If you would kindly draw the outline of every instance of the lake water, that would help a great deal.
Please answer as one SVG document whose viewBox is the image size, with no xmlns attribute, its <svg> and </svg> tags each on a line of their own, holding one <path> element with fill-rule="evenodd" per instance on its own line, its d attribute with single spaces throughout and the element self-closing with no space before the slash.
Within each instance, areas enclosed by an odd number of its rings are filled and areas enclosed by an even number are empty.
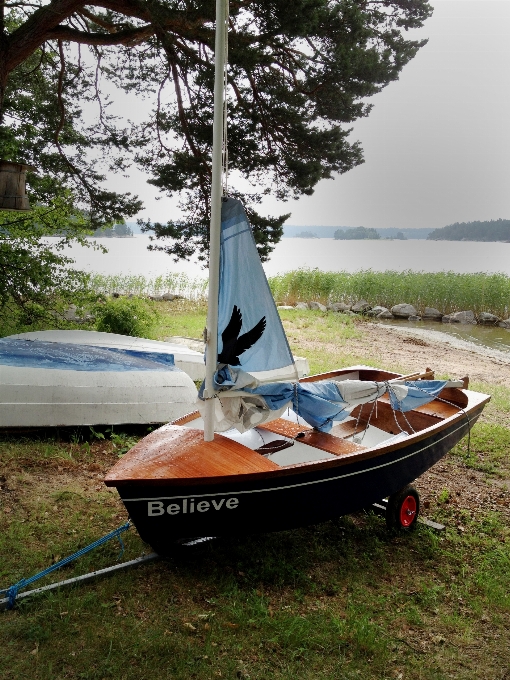
<svg viewBox="0 0 510 680">
<path fill-rule="evenodd" d="M 390 270 L 401 271 L 408 270 L 434 272 L 451 270 L 458 273 L 499 272 L 510 275 L 510 243 L 442 242 L 421 240 L 339 241 L 332 239 L 310 239 L 288 238 L 282 240 L 276 247 L 269 262 L 264 265 L 266 275 L 271 276 L 302 267 L 317 268 L 324 271 L 343 271 L 353 272 L 365 269 L 380 271 Z M 146 234 L 124 239 L 97 239 L 110 250 L 107 254 L 74 245 L 67 253 L 75 259 L 77 269 L 109 275 L 122 274 L 144 275 L 147 279 L 172 272 L 182 272 L 191 277 L 205 278 L 208 272 L 193 262 L 174 262 L 167 254 L 146 250 L 150 240 Z M 474 343 L 510 352 L 510 331 L 505 329 L 441 324 L 427 324 L 420 322 L 416 327 L 444 332 Z"/>
<path fill-rule="evenodd" d="M 435 272 L 452 270 L 459 273 L 500 272 L 510 275 L 510 243 L 444 242 L 422 240 L 340 241 L 332 239 L 311 239 L 285 238 L 277 245 L 269 261 L 263 265 L 268 277 L 302 267 L 318 268 L 323 271 L 344 271 L 352 272 L 368 269 L 379 271 L 391 270 L 400 271 L 409 270 Z M 138 235 L 132 238 L 120 239 L 97 239 L 110 250 L 107 254 L 74 245 L 67 253 L 76 260 L 77 269 L 105 274 L 141 274 L 151 277 L 173 272 L 183 272 L 192 277 L 206 278 L 208 272 L 193 262 L 174 262 L 167 254 L 146 250 L 150 238 L 146 235 Z"/>
</svg>

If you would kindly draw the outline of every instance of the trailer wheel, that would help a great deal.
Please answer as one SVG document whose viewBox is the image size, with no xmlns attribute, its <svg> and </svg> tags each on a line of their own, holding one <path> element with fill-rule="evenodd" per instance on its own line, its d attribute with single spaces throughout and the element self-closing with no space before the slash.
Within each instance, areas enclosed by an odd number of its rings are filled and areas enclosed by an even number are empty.
<svg viewBox="0 0 510 680">
<path fill-rule="evenodd" d="M 409 531 L 415 528 L 419 514 L 420 504 L 419 494 L 413 486 L 408 485 L 389 497 L 386 512 L 386 520 L 387 526 L 391 529 L 401 531 Z"/>
</svg>

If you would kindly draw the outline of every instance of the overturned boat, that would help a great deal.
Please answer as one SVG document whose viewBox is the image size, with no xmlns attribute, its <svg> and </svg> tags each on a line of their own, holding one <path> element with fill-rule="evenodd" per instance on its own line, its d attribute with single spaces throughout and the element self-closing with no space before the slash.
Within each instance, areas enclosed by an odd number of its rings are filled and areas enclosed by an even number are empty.
<svg viewBox="0 0 510 680">
<path fill-rule="evenodd" d="M 196 400 L 197 390 L 193 380 L 175 365 L 174 355 L 168 352 L 136 345 L 129 347 L 80 343 L 79 337 L 59 334 L 58 340 L 48 331 L 49 336 L 43 334 L 35 338 L 21 336 L 0 338 L 0 428 L 32 428 L 65 426 L 139 424 L 160 424 L 179 417 L 189 412 Z"/>
</svg>

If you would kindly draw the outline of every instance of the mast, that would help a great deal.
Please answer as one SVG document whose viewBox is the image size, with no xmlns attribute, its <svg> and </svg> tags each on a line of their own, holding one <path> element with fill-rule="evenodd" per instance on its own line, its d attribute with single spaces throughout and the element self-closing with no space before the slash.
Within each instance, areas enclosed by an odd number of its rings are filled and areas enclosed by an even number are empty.
<svg viewBox="0 0 510 680">
<path fill-rule="evenodd" d="M 225 85 L 226 51 L 227 13 L 228 0 L 216 0 L 215 61 L 214 109 L 213 128 L 212 177 L 210 235 L 209 274 L 208 309 L 206 331 L 206 371 L 204 395 L 205 399 L 204 430 L 204 441 L 212 441 L 214 437 L 214 394 L 213 378 L 217 365 L 217 358 L 219 275 L 221 219 L 222 185 L 222 154 L 224 141 L 224 107 Z"/>
</svg>

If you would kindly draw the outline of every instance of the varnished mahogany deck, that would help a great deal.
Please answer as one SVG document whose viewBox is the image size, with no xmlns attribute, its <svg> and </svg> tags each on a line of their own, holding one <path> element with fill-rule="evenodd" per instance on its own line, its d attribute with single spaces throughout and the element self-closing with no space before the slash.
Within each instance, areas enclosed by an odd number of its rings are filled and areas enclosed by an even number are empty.
<svg viewBox="0 0 510 680">
<path fill-rule="evenodd" d="M 121 483 L 160 480 L 213 478 L 242 475 L 279 470 L 280 466 L 248 448 L 216 433 L 212 442 L 205 442 L 203 431 L 190 429 L 172 425 L 167 425 L 151 433 L 141 441 L 111 469 L 105 479 L 106 486 L 117 486 Z"/>
</svg>

